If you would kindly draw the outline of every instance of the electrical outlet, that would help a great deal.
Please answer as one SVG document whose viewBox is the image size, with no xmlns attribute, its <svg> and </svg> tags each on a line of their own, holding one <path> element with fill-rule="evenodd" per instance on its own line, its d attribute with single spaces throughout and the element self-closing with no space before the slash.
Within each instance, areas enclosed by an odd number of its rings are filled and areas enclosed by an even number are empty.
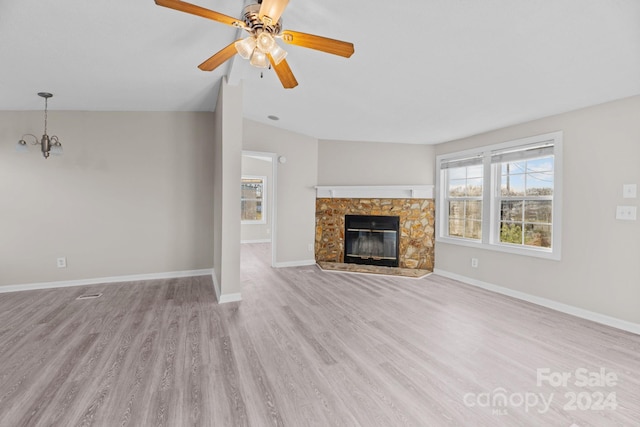
<svg viewBox="0 0 640 427">
<path fill-rule="evenodd" d="M 60 257 L 58 258 L 57 259 L 57 267 L 60 268 L 66 268 L 67 266 L 66 257 Z"/>
<path fill-rule="evenodd" d="M 315 244 L 312 243 L 308 244 L 308 250 L 309 252 L 313 252 L 314 250 L 314 245 Z"/>
<path fill-rule="evenodd" d="M 616 213 L 616 219 L 621 220 L 636 220 L 637 218 L 637 207 L 635 206 L 617 206 Z"/>
<path fill-rule="evenodd" d="M 477 258 L 471 258 L 471 267 L 476 268 L 478 267 L 479 263 Z"/>
</svg>

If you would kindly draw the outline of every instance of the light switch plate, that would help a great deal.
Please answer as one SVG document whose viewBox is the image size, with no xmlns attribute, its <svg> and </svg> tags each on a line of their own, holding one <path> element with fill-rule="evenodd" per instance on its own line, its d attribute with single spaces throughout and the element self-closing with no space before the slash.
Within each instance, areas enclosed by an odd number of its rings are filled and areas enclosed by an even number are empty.
<svg viewBox="0 0 640 427">
<path fill-rule="evenodd" d="M 636 198 L 637 196 L 637 185 L 635 184 L 624 184 L 623 187 L 623 198 Z"/>
</svg>

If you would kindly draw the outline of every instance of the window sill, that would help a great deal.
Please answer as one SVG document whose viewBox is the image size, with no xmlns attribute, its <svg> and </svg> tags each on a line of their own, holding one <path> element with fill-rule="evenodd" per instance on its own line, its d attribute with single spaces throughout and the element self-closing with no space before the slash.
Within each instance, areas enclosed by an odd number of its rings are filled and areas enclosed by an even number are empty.
<svg viewBox="0 0 640 427">
<path fill-rule="evenodd" d="M 500 244 L 485 243 L 478 241 L 474 241 L 448 237 L 436 237 L 436 242 L 449 244 L 468 247 L 479 249 L 488 250 L 518 255 L 560 261 L 561 259 L 560 251 L 558 250 L 553 251 L 542 248 L 539 249 L 531 247 L 522 247 Z"/>
</svg>

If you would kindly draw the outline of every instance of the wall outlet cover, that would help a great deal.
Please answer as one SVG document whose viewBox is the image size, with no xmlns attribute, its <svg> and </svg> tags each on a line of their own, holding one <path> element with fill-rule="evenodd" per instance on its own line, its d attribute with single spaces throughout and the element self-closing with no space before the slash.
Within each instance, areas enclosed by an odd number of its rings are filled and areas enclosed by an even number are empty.
<svg viewBox="0 0 640 427">
<path fill-rule="evenodd" d="M 637 206 L 617 206 L 616 211 L 616 219 L 621 220 L 627 220 L 632 221 L 637 219 Z"/>
</svg>

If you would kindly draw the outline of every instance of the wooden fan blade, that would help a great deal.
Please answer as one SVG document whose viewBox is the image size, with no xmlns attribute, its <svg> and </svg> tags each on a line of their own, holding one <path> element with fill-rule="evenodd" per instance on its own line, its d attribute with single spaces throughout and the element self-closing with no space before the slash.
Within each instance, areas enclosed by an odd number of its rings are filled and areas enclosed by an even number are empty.
<svg viewBox="0 0 640 427">
<path fill-rule="evenodd" d="M 288 4 L 289 0 L 263 0 L 259 12 L 259 19 L 263 21 L 267 25 L 275 25 L 280 18 L 284 10 Z"/>
<path fill-rule="evenodd" d="M 289 44 L 295 45 L 317 50 L 336 55 L 342 56 L 348 58 L 354 53 L 354 46 L 352 43 L 304 33 L 288 30 L 282 31 L 282 40 Z"/>
<path fill-rule="evenodd" d="M 297 86 L 298 83 L 289 66 L 284 58 L 279 64 L 275 64 L 273 57 L 269 54 L 268 55 L 271 64 L 283 86 L 286 89 L 291 89 Z"/>
<path fill-rule="evenodd" d="M 202 71 L 212 71 L 230 58 L 237 53 L 235 42 L 233 42 L 215 54 L 198 66 Z"/>
<path fill-rule="evenodd" d="M 232 26 L 245 28 L 247 26 L 243 21 L 193 4 L 177 0 L 154 0 L 157 5 L 169 8 L 191 14 L 199 16 Z"/>
</svg>

